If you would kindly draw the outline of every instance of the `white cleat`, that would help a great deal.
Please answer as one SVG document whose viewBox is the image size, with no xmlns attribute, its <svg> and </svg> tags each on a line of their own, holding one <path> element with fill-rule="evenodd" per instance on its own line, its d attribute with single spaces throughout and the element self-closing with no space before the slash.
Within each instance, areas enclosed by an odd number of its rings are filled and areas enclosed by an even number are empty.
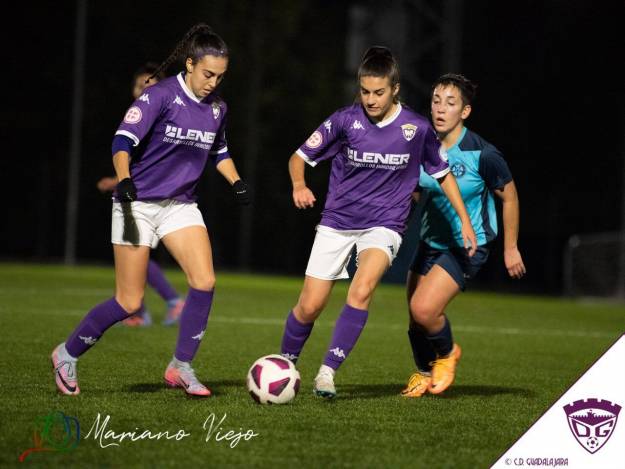
<svg viewBox="0 0 625 469">
<path fill-rule="evenodd" d="M 56 386 L 60 392 L 66 395 L 76 395 L 80 393 L 80 390 L 77 383 L 77 367 L 76 369 L 77 360 L 69 355 L 65 348 L 65 343 L 60 343 L 53 351 L 51 355 L 52 366 L 55 377 Z"/>
<path fill-rule="evenodd" d="M 336 397 L 336 391 L 334 383 L 334 377 L 335 371 L 331 368 L 323 364 L 314 380 L 314 386 L 313 391 L 315 395 L 325 398 L 330 399 Z"/>
<path fill-rule="evenodd" d="M 171 387 L 180 387 L 184 389 L 187 394 L 194 396 L 208 397 L 211 395 L 211 391 L 199 381 L 189 363 L 172 360 L 165 371 L 164 378 L 166 383 Z"/>
</svg>

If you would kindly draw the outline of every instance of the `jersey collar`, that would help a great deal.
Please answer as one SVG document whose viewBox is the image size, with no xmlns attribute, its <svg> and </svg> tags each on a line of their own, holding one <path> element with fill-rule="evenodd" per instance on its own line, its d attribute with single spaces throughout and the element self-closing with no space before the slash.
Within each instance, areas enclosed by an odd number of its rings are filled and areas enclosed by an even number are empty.
<svg viewBox="0 0 625 469">
<path fill-rule="evenodd" d="M 397 103 L 397 107 L 395 112 L 390 116 L 384 120 L 377 123 L 375 125 L 380 128 L 386 127 L 396 120 L 400 113 L 402 109 L 401 103 Z"/>
<path fill-rule="evenodd" d="M 201 100 L 197 98 L 193 92 L 188 88 L 185 82 L 183 73 L 182 72 L 177 75 L 177 77 L 178 81 L 185 94 L 186 94 L 188 98 L 196 102 L 200 104 Z"/>
</svg>

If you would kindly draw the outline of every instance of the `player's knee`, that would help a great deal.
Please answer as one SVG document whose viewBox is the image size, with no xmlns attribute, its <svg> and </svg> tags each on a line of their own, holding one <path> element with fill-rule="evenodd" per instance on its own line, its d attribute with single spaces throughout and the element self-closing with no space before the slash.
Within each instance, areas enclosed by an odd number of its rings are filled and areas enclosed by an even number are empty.
<svg viewBox="0 0 625 469">
<path fill-rule="evenodd" d="M 197 290 L 210 291 L 214 289 L 216 284 L 216 279 L 214 275 L 206 274 L 202 275 L 188 275 L 187 279 L 189 286 Z"/>
<path fill-rule="evenodd" d="M 367 283 L 363 282 L 358 284 L 352 284 L 349 290 L 348 295 L 348 303 L 356 307 L 366 308 L 370 301 L 374 291 L 375 287 Z"/>
<path fill-rule="evenodd" d="M 294 309 L 295 314 L 302 322 L 306 323 L 310 323 L 315 321 L 321 312 L 323 308 L 323 304 L 321 302 L 313 300 L 300 300 Z"/>
<path fill-rule="evenodd" d="M 139 311 L 143 306 L 143 296 L 130 295 L 121 293 L 116 294 L 116 300 L 121 307 L 129 314 L 133 314 Z"/>
<path fill-rule="evenodd" d="M 415 322 L 420 325 L 426 327 L 436 318 L 439 313 L 437 309 L 423 301 L 418 301 L 412 300 L 410 303 L 410 309 L 411 315 Z"/>
</svg>

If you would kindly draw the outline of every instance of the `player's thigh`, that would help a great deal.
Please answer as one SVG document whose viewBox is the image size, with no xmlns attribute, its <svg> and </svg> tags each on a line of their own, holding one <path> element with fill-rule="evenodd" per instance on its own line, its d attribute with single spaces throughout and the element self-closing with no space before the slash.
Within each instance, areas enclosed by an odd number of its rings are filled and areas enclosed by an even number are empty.
<svg viewBox="0 0 625 469">
<path fill-rule="evenodd" d="M 366 309 L 375 289 L 383 275 L 390 265 L 390 260 L 388 254 L 382 249 L 375 247 L 361 250 L 358 255 L 358 266 L 348 291 L 348 303 L 353 307 Z"/>
<path fill-rule="evenodd" d="M 189 226 L 166 234 L 162 239 L 165 246 L 183 270 L 191 287 L 203 290 L 210 290 L 214 287 L 215 281 L 211 245 L 207 230 L 204 226 Z"/>
<path fill-rule="evenodd" d="M 306 275 L 303 286 L 296 306 L 294 312 L 299 321 L 306 323 L 313 321 L 317 318 L 328 302 L 335 281 L 316 278 Z"/>
<path fill-rule="evenodd" d="M 148 246 L 136 246 L 113 244 L 115 262 L 116 284 L 116 299 L 124 309 L 130 312 L 139 309 L 144 293 L 150 249 Z"/>
<path fill-rule="evenodd" d="M 454 278 L 443 268 L 439 265 L 433 265 L 426 275 L 418 275 L 418 277 L 415 290 L 410 300 L 410 310 L 417 313 L 421 316 L 436 316 L 441 314 L 449 303 L 460 291 L 460 287 Z"/>
</svg>

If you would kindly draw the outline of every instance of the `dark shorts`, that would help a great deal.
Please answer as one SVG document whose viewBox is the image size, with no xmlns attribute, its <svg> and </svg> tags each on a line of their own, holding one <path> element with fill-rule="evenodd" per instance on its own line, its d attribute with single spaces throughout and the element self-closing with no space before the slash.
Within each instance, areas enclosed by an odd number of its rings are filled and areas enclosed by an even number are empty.
<svg viewBox="0 0 625 469">
<path fill-rule="evenodd" d="M 473 256 L 469 257 L 465 248 L 456 247 L 445 250 L 435 249 L 424 242 L 420 242 L 412 263 L 410 270 L 416 274 L 426 275 L 434 265 L 438 265 L 451 275 L 462 291 L 466 289 L 466 281 L 473 278 L 488 259 L 489 251 L 488 245 L 479 246 Z"/>
</svg>

